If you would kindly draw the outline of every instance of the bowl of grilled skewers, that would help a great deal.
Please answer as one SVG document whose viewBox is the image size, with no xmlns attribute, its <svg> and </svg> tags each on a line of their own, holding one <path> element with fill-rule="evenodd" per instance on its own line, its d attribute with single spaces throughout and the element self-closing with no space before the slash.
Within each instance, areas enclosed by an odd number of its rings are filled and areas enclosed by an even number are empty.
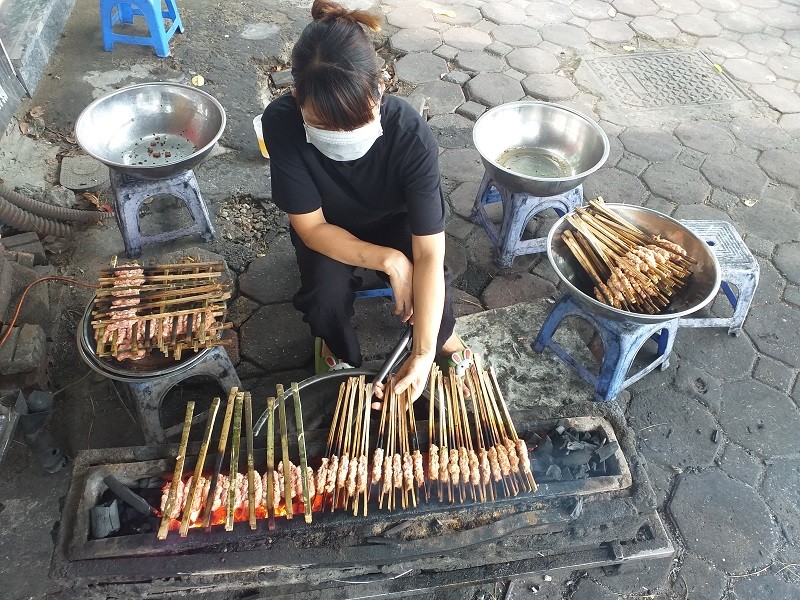
<svg viewBox="0 0 800 600">
<path fill-rule="evenodd" d="M 694 233 L 678 221 L 651 209 L 631 205 L 605 203 L 599 198 L 563 216 L 555 224 L 548 235 L 547 250 L 551 264 L 574 298 L 593 312 L 618 321 L 653 323 L 684 317 L 708 305 L 717 294 L 722 279 L 718 261 L 708 245 Z"/>
</svg>

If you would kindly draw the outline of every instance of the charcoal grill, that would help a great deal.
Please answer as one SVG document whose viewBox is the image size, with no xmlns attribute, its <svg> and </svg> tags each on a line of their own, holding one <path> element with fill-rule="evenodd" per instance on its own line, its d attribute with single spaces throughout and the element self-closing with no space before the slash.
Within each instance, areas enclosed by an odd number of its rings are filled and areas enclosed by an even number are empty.
<svg viewBox="0 0 800 600">
<path fill-rule="evenodd" d="M 231 533 L 218 526 L 209 533 L 194 528 L 185 539 L 174 535 L 158 542 L 154 533 L 91 540 L 88 513 L 104 490 L 103 477 L 109 474 L 130 485 L 140 478 L 172 472 L 177 449 L 171 446 L 93 450 L 78 455 L 62 516 L 51 575 L 88 597 L 144 594 L 202 593 L 204 598 L 225 597 L 233 590 L 256 589 L 272 597 L 297 598 L 369 597 L 380 593 L 390 598 L 462 584 L 542 572 L 625 564 L 648 559 L 669 559 L 674 551 L 655 510 L 653 492 L 635 449 L 633 435 L 622 420 L 600 406 L 588 406 L 581 417 L 606 430 L 621 445 L 610 473 L 603 477 L 541 484 L 537 492 L 486 504 L 422 504 L 415 509 L 391 513 L 370 509 L 369 517 L 354 517 L 347 512 L 315 513 L 313 524 L 279 518 L 276 530 L 269 532 L 263 520 L 255 532 L 240 522 Z M 522 436 L 551 427 L 565 409 L 516 412 Z M 310 454 L 320 456 L 325 430 L 305 431 Z M 425 422 L 418 422 L 420 432 L 426 431 Z M 186 469 L 193 467 L 188 456 Z"/>
</svg>

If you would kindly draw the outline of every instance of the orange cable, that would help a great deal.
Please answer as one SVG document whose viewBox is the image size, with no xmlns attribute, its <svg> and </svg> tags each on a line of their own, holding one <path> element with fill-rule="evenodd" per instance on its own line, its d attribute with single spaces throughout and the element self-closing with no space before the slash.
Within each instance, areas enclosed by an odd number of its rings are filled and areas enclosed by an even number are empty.
<svg viewBox="0 0 800 600">
<path fill-rule="evenodd" d="M 15 324 L 23 305 L 26 296 L 29 290 L 35 285 L 48 280 L 65 282 L 84 287 L 94 289 L 99 289 L 101 285 L 96 285 L 84 282 L 71 278 L 53 275 L 39 278 L 30 283 L 25 289 L 20 297 L 15 311 L 11 320 L 8 324 L 5 332 L 0 339 L 0 349 L 5 344 Z M 0 328 L 3 326 L 0 323 Z"/>
</svg>

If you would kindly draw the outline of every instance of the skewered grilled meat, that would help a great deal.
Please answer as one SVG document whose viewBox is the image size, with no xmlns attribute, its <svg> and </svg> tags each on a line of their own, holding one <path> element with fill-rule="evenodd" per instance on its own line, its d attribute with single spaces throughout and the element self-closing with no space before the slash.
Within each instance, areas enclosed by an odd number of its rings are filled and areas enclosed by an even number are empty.
<svg viewBox="0 0 800 600">
<path fill-rule="evenodd" d="M 380 447 L 375 450 L 373 458 L 372 471 L 372 478 L 371 480 L 374 485 L 380 482 L 382 475 L 382 468 L 384 452 L 383 448 Z"/>
<path fill-rule="evenodd" d="M 366 492 L 367 484 L 369 478 L 367 457 L 362 455 L 358 460 L 358 467 L 356 487 L 358 493 Z"/>
<path fill-rule="evenodd" d="M 463 445 L 459 449 L 459 466 L 461 475 L 463 479 L 464 483 L 469 483 L 470 474 L 469 463 L 469 457 L 467 449 Z"/>
<path fill-rule="evenodd" d="M 325 494 L 332 494 L 335 488 L 339 463 L 339 458 L 334 454 L 331 458 L 330 467 L 328 473 L 324 490 Z"/>
<path fill-rule="evenodd" d="M 496 446 L 492 446 L 488 451 L 489 462 L 490 464 L 492 476 L 494 481 L 498 482 L 502 479 L 502 475 L 501 468 L 498 462 L 498 454 Z"/>
<path fill-rule="evenodd" d="M 411 455 L 407 452 L 402 454 L 402 458 L 403 490 L 410 491 L 413 487 L 414 478 L 413 475 L 413 463 Z"/>
<path fill-rule="evenodd" d="M 442 483 L 446 483 L 450 482 L 449 467 L 449 451 L 447 447 L 441 447 L 441 456 L 439 474 L 439 479 Z"/>
<path fill-rule="evenodd" d="M 425 478 L 424 473 L 423 462 L 421 453 L 419 450 L 415 450 L 412 454 L 412 458 L 414 467 L 414 477 L 418 488 L 419 487 L 423 486 Z"/>
<path fill-rule="evenodd" d="M 439 448 L 435 445 L 431 443 L 429 450 L 429 462 L 428 475 L 429 479 L 433 481 L 438 480 L 439 476 Z"/>
<path fill-rule="evenodd" d="M 403 482 L 402 460 L 400 454 L 394 454 L 392 458 L 393 476 L 393 488 L 402 488 Z"/>
</svg>

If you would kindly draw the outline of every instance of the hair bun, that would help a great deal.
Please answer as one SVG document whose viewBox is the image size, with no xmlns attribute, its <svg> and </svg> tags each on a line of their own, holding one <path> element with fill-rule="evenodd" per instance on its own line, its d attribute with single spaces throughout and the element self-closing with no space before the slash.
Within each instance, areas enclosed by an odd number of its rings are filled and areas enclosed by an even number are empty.
<svg viewBox="0 0 800 600">
<path fill-rule="evenodd" d="M 332 0 L 314 0 L 311 10 L 311 15 L 313 20 L 318 21 L 328 22 L 345 20 L 357 24 L 363 25 L 372 31 L 380 31 L 380 27 L 381 19 L 379 15 L 363 10 L 350 10 L 337 3 Z"/>
</svg>

